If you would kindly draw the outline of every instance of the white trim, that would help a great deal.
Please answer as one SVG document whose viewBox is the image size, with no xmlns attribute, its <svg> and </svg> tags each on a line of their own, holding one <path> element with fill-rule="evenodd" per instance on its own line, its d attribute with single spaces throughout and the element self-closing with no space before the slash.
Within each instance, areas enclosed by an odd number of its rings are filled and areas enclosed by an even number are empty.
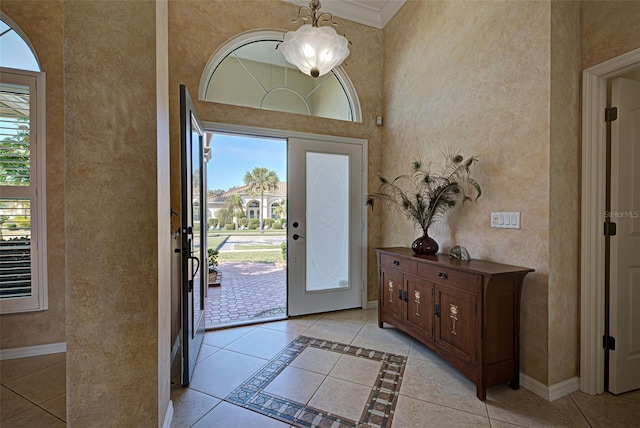
<svg viewBox="0 0 640 428">
<path fill-rule="evenodd" d="M 170 359 L 172 365 L 178 353 L 180 346 L 180 339 L 182 331 L 180 329 L 180 331 L 174 342 L 171 353 L 171 357 Z"/>
<path fill-rule="evenodd" d="M 375 301 L 369 301 L 368 300 L 366 309 L 377 308 L 378 306 L 378 300 L 373 300 Z"/>
<path fill-rule="evenodd" d="M 174 411 L 173 404 L 171 400 L 169 400 L 166 411 L 165 416 L 165 418 L 162 427 L 165 428 L 170 428 L 171 426 L 172 421 L 174 413 Z"/>
<path fill-rule="evenodd" d="M 284 139 L 293 138 L 340 143 L 361 145 L 365 150 L 368 145 L 368 140 L 349 137 L 334 136 L 322 134 L 316 134 L 304 132 L 267 128 L 222 123 L 220 122 L 202 121 L 205 132 L 210 132 L 228 134 L 232 134 L 249 135 L 257 137 L 262 137 Z M 365 164 L 365 173 L 367 168 Z"/>
<path fill-rule="evenodd" d="M 580 390 L 580 380 L 577 376 L 560 382 L 550 386 L 548 386 L 528 376 L 521 372 L 520 375 L 520 385 L 524 388 L 544 399 L 548 401 L 553 401 Z"/>
<path fill-rule="evenodd" d="M 285 32 L 281 30 L 253 30 L 241 33 L 227 41 L 215 51 L 208 61 L 201 75 L 198 91 L 198 100 L 202 101 L 206 101 L 206 94 L 208 86 L 212 76 L 216 69 L 226 57 L 237 49 L 247 44 L 259 41 L 282 41 L 284 36 Z M 332 70 L 337 79 L 344 91 L 351 108 L 352 121 L 362 123 L 362 113 L 359 98 L 352 82 L 342 66 L 337 66 Z"/>
<path fill-rule="evenodd" d="M 602 229 L 604 223 L 606 167 L 606 128 L 604 120 L 604 110 L 606 106 L 606 81 L 640 66 L 640 48 L 583 71 L 582 142 L 581 264 L 581 323 L 580 368 L 580 390 L 590 394 L 601 394 L 604 390 L 604 352 L 602 348 L 602 337 L 604 333 L 604 268 L 605 264 L 604 247 L 605 242 Z"/>
<path fill-rule="evenodd" d="M 9 349 L 0 349 L 0 360 L 4 360 L 44 355 L 66 352 L 66 342 L 60 342 L 51 344 Z"/>
</svg>

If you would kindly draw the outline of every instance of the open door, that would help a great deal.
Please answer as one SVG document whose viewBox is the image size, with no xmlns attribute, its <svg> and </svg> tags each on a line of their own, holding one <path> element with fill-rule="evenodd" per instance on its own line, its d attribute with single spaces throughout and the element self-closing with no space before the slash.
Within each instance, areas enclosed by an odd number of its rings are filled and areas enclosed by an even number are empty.
<svg viewBox="0 0 640 428">
<path fill-rule="evenodd" d="M 612 223 L 616 223 L 617 231 L 610 239 L 610 336 L 615 338 L 615 344 L 609 352 L 609 391 L 616 394 L 640 388 L 640 82 L 620 78 L 614 80 L 612 86 L 612 106 L 617 107 L 618 117 L 611 125 L 611 210 L 608 214 Z"/>
<path fill-rule="evenodd" d="M 189 385 L 204 335 L 204 296 L 205 276 L 202 271 L 204 260 L 206 224 L 204 218 L 205 211 L 203 178 L 204 174 L 203 129 L 191 98 L 185 86 L 180 84 L 180 131 L 181 153 L 181 239 L 182 265 L 181 280 L 182 346 L 182 385 Z"/>
<path fill-rule="evenodd" d="M 288 268 L 288 314 L 292 316 L 363 307 L 363 254 L 365 247 L 363 240 L 364 181 L 363 176 L 363 145 L 357 144 L 297 139 L 289 139 L 288 156 L 289 179 L 287 264 Z"/>
</svg>

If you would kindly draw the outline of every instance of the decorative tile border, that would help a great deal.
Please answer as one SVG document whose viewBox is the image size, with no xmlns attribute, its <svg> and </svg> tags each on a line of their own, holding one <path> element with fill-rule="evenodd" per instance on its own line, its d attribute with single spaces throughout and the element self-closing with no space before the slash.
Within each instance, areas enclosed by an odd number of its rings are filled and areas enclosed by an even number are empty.
<svg viewBox="0 0 640 428">
<path fill-rule="evenodd" d="M 391 425 L 407 360 L 407 357 L 305 336 L 298 337 L 247 380 L 226 397 L 225 401 L 279 420 L 297 427 L 320 427 L 343 428 L 352 427 L 375 428 L 387 428 Z M 311 347 L 381 362 L 381 368 L 359 422 L 350 420 L 291 400 L 267 393 L 263 390 L 296 358 L 308 347 Z"/>
</svg>

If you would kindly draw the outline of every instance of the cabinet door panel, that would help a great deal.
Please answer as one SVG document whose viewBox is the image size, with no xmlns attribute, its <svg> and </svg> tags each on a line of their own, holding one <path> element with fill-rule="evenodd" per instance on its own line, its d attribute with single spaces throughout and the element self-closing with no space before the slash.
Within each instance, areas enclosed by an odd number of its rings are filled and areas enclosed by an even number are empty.
<svg viewBox="0 0 640 428">
<path fill-rule="evenodd" d="M 403 276 L 400 272 L 393 270 L 381 268 L 381 275 L 380 294 L 382 297 L 382 308 L 394 314 L 403 319 L 404 315 L 404 302 L 402 298 Z"/>
<path fill-rule="evenodd" d="M 475 336 L 476 328 L 475 305 L 475 297 L 468 293 L 437 284 L 435 285 L 436 295 L 436 302 L 439 302 L 440 307 L 439 311 L 440 315 L 436 319 L 436 328 L 435 341 L 443 348 L 455 355 L 463 361 L 471 362 L 475 362 Z"/>
<path fill-rule="evenodd" d="M 409 275 L 405 275 L 404 282 L 404 287 L 407 293 L 407 309 L 406 318 L 408 323 L 419 329 L 423 336 L 429 339 L 433 340 L 433 312 L 434 304 L 433 299 L 434 287 L 433 282 L 427 281 L 417 277 Z"/>
</svg>

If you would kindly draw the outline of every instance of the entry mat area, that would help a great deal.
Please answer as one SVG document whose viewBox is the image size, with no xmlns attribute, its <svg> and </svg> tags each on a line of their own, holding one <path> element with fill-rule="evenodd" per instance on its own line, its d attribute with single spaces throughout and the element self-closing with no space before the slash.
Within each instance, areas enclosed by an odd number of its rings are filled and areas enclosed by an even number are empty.
<svg viewBox="0 0 640 428">
<path fill-rule="evenodd" d="M 330 427 L 334 428 L 351 427 L 365 427 L 378 428 L 390 427 L 395 409 L 406 364 L 407 357 L 300 335 L 277 355 L 226 397 L 225 401 L 276 419 L 296 427 Z M 308 347 L 344 354 L 380 362 L 380 370 L 359 421 L 352 420 L 336 415 L 284 398 L 265 392 L 266 387 L 292 362 Z"/>
</svg>

